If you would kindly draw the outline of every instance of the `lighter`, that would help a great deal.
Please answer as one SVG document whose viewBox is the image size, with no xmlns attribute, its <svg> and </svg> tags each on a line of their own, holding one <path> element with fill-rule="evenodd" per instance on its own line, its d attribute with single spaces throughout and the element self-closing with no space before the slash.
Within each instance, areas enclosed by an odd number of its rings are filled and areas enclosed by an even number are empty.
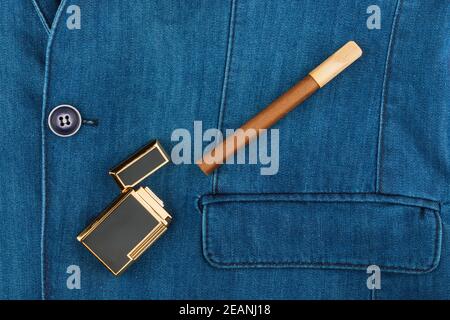
<svg viewBox="0 0 450 320">
<path fill-rule="evenodd" d="M 140 187 L 137 191 L 133 189 L 137 184 L 170 161 L 168 156 L 158 141 L 154 141 L 144 147 L 135 154 L 109 172 L 120 186 L 122 193 L 108 208 L 103 211 L 97 219 L 78 235 L 77 239 L 116 276 L 120 275 L 131 264 L 166 231 L 172 217 L 164 208 L 163 202 L 147 187 Z"/>
</svg>

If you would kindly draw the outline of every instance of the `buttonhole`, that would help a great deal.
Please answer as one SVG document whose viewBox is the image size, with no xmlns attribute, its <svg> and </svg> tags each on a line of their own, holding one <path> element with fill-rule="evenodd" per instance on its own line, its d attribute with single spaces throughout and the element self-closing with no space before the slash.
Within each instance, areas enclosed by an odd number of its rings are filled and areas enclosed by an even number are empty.
<svg viewBox="0 0 450 320">
<path fill-rule="evenodd" d="M 83 119 L 82 124 L 90 126 L 94 126 L 94 127 L 98 125 L 98 120 L 96 119 Z"/>
</svg>

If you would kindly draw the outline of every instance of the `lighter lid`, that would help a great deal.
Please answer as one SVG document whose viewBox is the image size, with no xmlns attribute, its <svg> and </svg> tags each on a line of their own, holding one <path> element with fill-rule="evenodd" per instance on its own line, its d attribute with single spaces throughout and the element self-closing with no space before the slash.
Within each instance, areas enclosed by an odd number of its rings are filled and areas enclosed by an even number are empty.
<svg viewBox="0 0 450 320">
<path fill-rule="evenodd" d="M 112 175 L 115 180 L 123 191 L 136 185 L 170 161 L 169 157 L 159 142 L 160 141 L 155 140 L 142 148 L 125 161 L 124 161 L 114 168 L 110 170 L 109 174 Z"/>
</svg>

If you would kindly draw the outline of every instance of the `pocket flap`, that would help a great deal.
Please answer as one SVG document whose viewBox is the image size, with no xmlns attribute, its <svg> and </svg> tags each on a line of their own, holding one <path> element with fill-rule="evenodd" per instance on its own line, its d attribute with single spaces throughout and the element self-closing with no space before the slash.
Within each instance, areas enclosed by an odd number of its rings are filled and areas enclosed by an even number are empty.
<svg viewBox="0 0 450 320">
<path fill-rule="evenodd" d="M 227 268 L 301 267 L 306 268 L 332 268 L 365 270 L 370 265 L 377 265 L 382 271 L 412 273 L 423 273 L 432 271 L 439 264 L 441 241 L 441 222 L 438 203 L 431 201 L 406 197 L 368 194 L 284 194 L 240 195 L 207 195 L 200 198 L 199 206 L 203 215 L 203 250 L 205 257 L 213 266 Z"/>
</svg>

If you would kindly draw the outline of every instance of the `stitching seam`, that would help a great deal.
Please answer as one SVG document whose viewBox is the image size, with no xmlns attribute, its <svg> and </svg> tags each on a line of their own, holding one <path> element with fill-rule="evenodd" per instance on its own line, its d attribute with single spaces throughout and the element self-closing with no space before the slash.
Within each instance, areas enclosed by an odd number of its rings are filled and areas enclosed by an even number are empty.
<svg viewBox="0 0 450 320">
<path fill-rule="evenodd" d="M 50 29 L 48 24 L 42 12 L 42 11 L 36 1 L 37 0 L 32 0 L 32 3 L 35 9 L 42 24 L 48 37 L 50 34 Z"/>
<path fill-rule="evenodd" d="M 218 203 L 237 202 L 304 202 L 337 203 L 341 202 L 352 203 L 359 203 L 363 202 L 376 203 L 386 203 L 407 206 L 427 208 L 433 210 L 440 210 L 440 203 L 430 200 L 418 198 L 413 198 L 402 196 L 395 196 L 387 194 L 356 194 L 358 195 L 336 193 L 334 194 L 286 194 L 281 193 L 277 194 L 223 194 L 229 197 L 223 197 L 219 198 L 214 196 L 208 199 L 208 195 L 205 195 L 199 198 L 200 207 L 210 204 Z"/>
<path fill-rule="evenodd" d="M 387 102 L 387 77 L 389 72 L 390 66 L 391 57 L 395 34 L 398 24 L 398 19 L 400 11 L 402 0 L 398 0 L 396 6 L 392 24 L 390 37 L 386 56 L 385 67 L 383 79 L 383 87 L 381 95 L 380 103 L 379 120 L 379 126 L 377 148 L 376 171 L 375 184 L 375 188 L 376 192 L 381 192 L 381 178 L 382 162 L 383 136 L 384 114 Z"/>
<path fill-rule="evenodd" d="M 231 3 L 230 15 L 228 35 L 227 46 L 227 51 L 226 55 L 224 75 L 223 82 L 219 112 L 217 124 L 217 128 L 220 130 L 222 129 L 224 108 L 225 108 L 229 76 L 231 61 L 234 38 L 236 3 L 237 0 L 232 0 Z M 218 170 L 213 171 L 212 180 L 213 184 L 212 188 L 212 192 L 216 194 L 218 187 Z"/>
<path fill-rule="evenodd" d="M 65 6 L 66 0 L 62 0 L 55 16 L 48 40 L 47 45 L 45 61 L 45 70 L 43 94 L 41 117 L 41 165 L 42 177 L 41 181 L 42 195 L 41 200 L 42 204 L 41 217 L 41 237 L 40 241 L 41 249 L 41 299 L 45 300 L 46 296 L 45 291 L 45 278 L 46 273 L 45 266 L 45 232 L 47 201 L 47 195 L 46 190 L 47 184 L 46 157 L 45 140 L 46 124 L 46 113 L 47 97 L 50 75 L 50 59 L 53 40 L 61 13 Z"/>
</svg>

